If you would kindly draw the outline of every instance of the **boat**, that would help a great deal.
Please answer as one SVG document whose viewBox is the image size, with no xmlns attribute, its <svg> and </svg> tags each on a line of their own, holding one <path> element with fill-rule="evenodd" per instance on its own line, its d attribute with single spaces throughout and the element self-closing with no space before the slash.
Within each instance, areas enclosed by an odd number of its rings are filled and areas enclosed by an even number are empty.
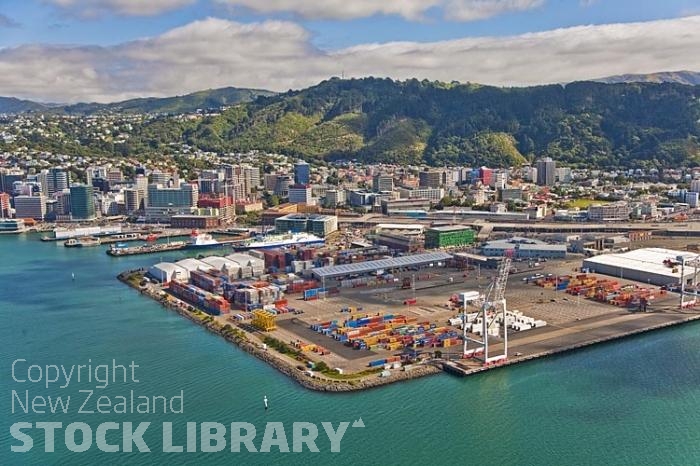
<svg viewBox="0 0 700 466">
<path fill-rule="evenodd" d="M 71 238 L 64 242 L 64 247 L 91 247 L 98 246 L 102 243 L 99 238 L 88 236 L 89 237 Z"/>
<path fill-rule="evenodd" d="M 197 230 L 193 230 L 190 236 L 190 239 L 187 243 L 187 249 L 202 249 L 218 247 L 223 244 L 213 238 L 210 234 L 206 233 L 201 233 Z"/>
<path fill-rule="evenodd" d="M 286 234 L 273 234 L 249 239 L 234 245 L 234 249 L 239 250 L 263 249 L 296 246 L 303 246 L 315 244 L 325 244 L 325 239 L 308 233 L 288 233 Z"/>
</svg>

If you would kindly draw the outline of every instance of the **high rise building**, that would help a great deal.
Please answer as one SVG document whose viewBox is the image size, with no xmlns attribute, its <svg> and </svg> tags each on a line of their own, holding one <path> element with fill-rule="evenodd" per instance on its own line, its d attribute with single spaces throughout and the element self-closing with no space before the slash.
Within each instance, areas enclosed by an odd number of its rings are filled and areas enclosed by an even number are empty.
<svg viewBox="0 0 700 466">
<path fill-rule="evenodd" d="M 419 173 L 419 187 L 439 188 L 446 184 L 445 175 L 444 170 L 429 169 L 425 169 Z"/>
<path fill-rule="evenodd" d="M 487 167 L 483 166 L 478 169 L 478 180 L 485 186 L 491 186 L 493 180 L 494 174 L 494 170 Z"/>
<path fill-rule="evenodd" d="M 506 171 L 498 171 L 493 174 L 491 186 L 495 189 L 504 189 L 506 186 L 508 178 L 508 175 Z"/>
<path fill-rule="evenodd" d="M 537 185 L 544 186 L 552 186 L 555 184 L 556 176 L 556 162 L 549 157 L 545 157 L 547 158 L 540 159 L 536 161 L 537 177 Z"/>
<path fill-rule="evenodd" d="M 153 171 L 150 175 L 151 180 L 151 184 L 161 185 L 165 187 L 176 187 L 180 185 L 179 181 L 179 177 L 177 172 L 169 172 Z"/>
<path fill-rule="evenodd" d="M 260 168 L 256 166 L 244 165 L 242 168 L 242 173 L 244 181 L 246 188 L 246 194 L 250 194 L 261 185 Z"/>
<path fill-rule="evenodd" d="M 189 215 L 196 210 L 199 197 L 198 185 L 194 184 L 182 183 L 179 187 L 173 188 L 174 187 L 166 188 L 161 185 L 152 184 L 148 186 L 148 198 L 145 210 L 146 221 L 169 221 L 173 215 Z"/>
<path fill-rule="evenodd" d="M 56 205 L 53 212 L 57 217 L 66 216 L 70 216 L 71 208 L 70 189 L 65 189 L 61 191 L 56 193 L 55 193 L 53 197 L 56 201 Z"/>
<path fill-rule="evenodd" d="M 46 197 L 40 194 L 35 196 L 17 196 L 14 198 L 15 208 L 15 218 L 31 218 L 37 220 L 44 220 L 46 213 Z"/>
<path fill-rule="evenodd" d="M 561 183 L 567 184 L 572 182 L 572 171 L 570 167 L 557 167 L 556 170 L 556 179 Z"/>
<path fill-rule="evenodd" d="M 224 187 L 225 173 L 223 169 L 216 170 L 204 170 L 200 173 L 200 177 L 198 181 L 199 192 L 205 194 L 217 194 L 224 191 Z"/>
<path fill-rule="evenodd" d="M 94 192 L 93 186 L 83 185 L 75 185 L 70 187 L 71 215 L 73 219 L 88 220 L 94 219 L 96 215 Z"/>
<path fill-rule="evenodd" d="M 289 186 L 288 191 L 288 197 L 290 203 L 294 203 L 313 204 L 312 189 L 310 185 L 297 184 Z"/>
<path fill-rule="evenodd" d="M 268 173 L 270 174 L 265 173 L 263 177 L 263 185 L 265 190 L 268 191 L 274 191 L 276 187 L 278 176 L 278 175 L 274 173 Z"/>
<path fill-rule="evenodd" d="M 394 181 L 393 176 L 384 174 L 379 174 L 374 176 L 373 181 L 373 191 L 377 192 L 388 191 L 393 191 L 394 187 Z"/>
<path fill-rule="evenodd" d="M 48 198 L 49 197 L 48 186 L 48 170 L 41 170 L 40 172 L 36 174 L 36 179 L 39 184 L 41 188 L 41 193 Z"/>
<path fill-rule="evenodd" d="M 167 188 L 154 184 L 148 185 L 148 207 L 196 207 L 199 195 L 198 186 L 183 182 L 179 187 Z"/>
<path fill-rule="evenodd" d="M 114 167 L 115 168 L 110 168 L 106 170 L 106 179 L 111 183 L 121 183 L 123 180 L 123 174 L 121 170 L 121 169 Z"/>
<path fill-rule="evenodd" d="M 213 195 L 203 195 L 199 197 L 197 207 L 205 209 L 211 209 L 216 211 L 221 224 L 225 224 L 229 223 L 235 219 L 235 207 L 233 203 L 232 197 L 219 194 L 215 194 Z"/>
<path fill-rule="evenodd" d="M 310 165 L 303 161 L 298 161 L 294 166 L 294 184 L 309 184 L 310 180 Z"/>
<path fill-rule="evenodd" d="M 48 170 L 47 179 L 47 187 L 49 196 L 62 191 L 70 187 L 70 178 L 69 174 L 65 169 L 61 168 L 52 168 Z"/>
<path fill-rule="evenodd" d="M 97 167 L 88 167 L 86 170 L 86 176 L 87 184 L 91 184 L 94 179 L 108 179 L 108 168 L 99 166 Z"/>
<path fill-rule="evenodd" d="M 343 189 L 336 189 L 334 190 L 327 190 L 325 196 L 324 205 L 330 208 L 334 208 L 339 205 L 344 205 L 347 201 L 346 191 Z"/>
<path fill-rule="evenodd" d="M 13 184 L 17 181 L 21 181 L 25 180 L 26 176 L 25 172 L 21 170 L 17 169 L 8 170 L 0 169 L 0 191 L 10 194 L 12 194 Z"/>
<path fill-rule="evenodd" d="M 0 218 L 10 218 L 10 206 L 11 208 L 10 199 L 10 195 L 6 193 L 0 192 Z"/>
<path fill-rule="evenodd" d="M 690 187 L 689 191 L 692 192 L 700 193 L 700 180 L 692 180 L 690 183 Z"/>
<path fill-rule="evenodd" d="M 135 188 L 128 188 L 124 190 L 124 197 L 125 209 L 127 214 L 131 214 L 140 209 L 142 200 L 140 191 Z"/>
<path fill-rule="evenodd" d="M 134 188 L 139 191 L 139 195 L 142 205 L 139 207 L 141 208 L 145 207 L 147 201 L 148 195 L 148 177 L 141 174 L 137 174 L 134 180 Z"/>
<path fill-rule="evenodd" d="M 293 181 L 291 177 L 287 175 L 278 175 L 277 178 L 274 190 L 274 194 L 281 197 L 287 197 L 289 193 L 289 188 Z"/>
</svg>

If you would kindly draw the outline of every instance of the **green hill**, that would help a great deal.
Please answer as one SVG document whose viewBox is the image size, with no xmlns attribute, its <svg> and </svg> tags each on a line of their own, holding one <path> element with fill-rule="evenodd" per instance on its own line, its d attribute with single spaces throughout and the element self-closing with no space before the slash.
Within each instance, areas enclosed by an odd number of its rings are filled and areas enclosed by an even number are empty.
<svg viewBox="0 0 700 466">
<path fill-rule="evenodd" d="M 58 113 L 81 115 L 86 115 L 102 113 L 112 113 L 133 114 L 156 113 L 181 114 L 193 112 L 199 109 L 215 109 L 251 101 L 260 96 L 270 96 L 275 94 L 270 91 L 227 87 L 218 89 L 205 90 L 186 95 L 162 98 L 139 98 L 113 103 L 104 104 L 98 103 L 81 103 L 69 105 L 45 104 L 12 98 L 0 97 L 0 113 L 25 113 L 29 112 Z"/>
<path fill-rule="evenodd" d="M 691 85 L 700 85 L 700 72 L 686 71 L 677 71 L 675 72 L 662 72 L 646 74 L 628 74 L 603 78 L 596 80 L 597 82 L 612 83 L 649 82 L 654 83 L 673 83 Z"/>
<path fill-rule="evenodd" d="M 635 167 L 656 168 L 700 165 L 700 87 L 669 83 L 630 83 L 610 84 L 588 82 L 520 88 L 500 88 L 481 85 L 410 80 L 402 82 L 375 78 L 344 80 L 333 78 L 310 88 L 274 95 L 262 95 L 249 102 L 233 106 L 220 114 L 186 122 L 165 115 L 135 126 L 126 142 L 112 143 L 97 142 L 80 136 L 81 127 L 64 128 L 66 139 L 37 138 L 18 142 L 34 148 L 71 153 L 111 153 L 119 155 L 157 155 L 171 152 L 173 143 L 184 143 L 204 150 L 222 152 L 256 149 L 279 152 L 319 161 L 354 159 L 368 162 L 425 163 L 438 166 L 447 164 L 503 166 L 518 165 L 542 156 L 550 156 L 567 165 L 586 167 Z M 206 99 L 197 95 L 158 100 L 157 105 L 147 99 L 133 104 L 114 104 L 113 111 L 127 112 L 134 108 L 173 113 L 178 109 L 206 106 Z M 79 141 L 80 147 L 61 147 L 71 141 Z"/>
<path fill-rule="evenodd" d="M 46 105 L 28 100 L 24 100 L 11 97 L 0 97 L 0 113 L 13 114 L 37 111 L 50 111 L 50 107 Z"/>
<path fill-rule="evenodd" d="M 607 84 L 587 82 L 524 88 L 502 88 L 412 80 L 401 82 L 384 79 L 367 78 L 356 80 L 331 79 L 311 88 L 260 99 L 201 122 L 197 130 L 185 137 L 186 143 L 215 150 L 258 149 L 283 152 L 311 159 L 333 160 L 343 158 L 382 162 L 479 165 L 484 164 L 498 166 L 517 165 L 546 154 L 573 166 L 674 166 L 700 163 L 699 141 L 700 133 L 700 87 L 647 83 Z"/>
</svg>

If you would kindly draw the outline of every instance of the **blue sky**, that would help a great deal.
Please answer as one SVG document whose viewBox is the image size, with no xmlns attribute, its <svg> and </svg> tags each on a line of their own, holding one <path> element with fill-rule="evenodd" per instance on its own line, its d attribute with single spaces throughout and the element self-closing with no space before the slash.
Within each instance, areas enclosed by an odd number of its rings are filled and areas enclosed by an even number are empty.
<svg viewBox="0 0 700 466">
<path fill-rule="evenodd" d="M 697 0 L 636 1 L 632 0 L 0 0 L 0 94 L 48 100 L 109 100 L 142 95 L 164 95 L 194 91 L 199 87 L 244 86 L 281 90 L 306 86 L 348 69 L 353 76 L 376 75 L 403 79 L 409 77 L 482 82 L 500 85 L 525 85 L 593 78 L 615 74 L 698 68 L 700 4 Z M 179 75 L 185 68 L 193 77 L 167 79 L 157 73 Z"/>
<path fill-rule="evenodd" d="M 410 41 L 433 41 L 475 36 L 510 35 L 580 25 L 646 21 L 672 18 L 700 12 L 700 2 L 693 0 L 642 1 L 636 0 L 548 0 L 544 5 L 523 11 L 506 13 L 482 20 L 462 22 L 445 20 L 438 12 L 428 11 L 426 19 L 419 21 L 411 21 L 396 15 L 375 15 L 370 17 L 350 20 L 318 19 L 306 19 L 291 12 L 261 14 L 228 7 L 215 1 L 199 0 L 189 5 L 160 14 L 143 16 L 104 12 L 94 17 L 82 18 L 76 8 L 62 8 L 43 0 L 0 0 L 0 13 L 14 20 L 19 27 L 3 28 L 0 37 L 0 46 L 15 46 L 27 43 L 102 45 L 110 45 L 145 37 L 156 36 L 172 28 L 184 25 L 194 20 L 210 17 L 224 18 L 247 23 L 273 18 L 291 20 L 299 23 L 313 33 L 313 44 L 323 48 L 338 48 L 369 42 Z"/>
</svg>

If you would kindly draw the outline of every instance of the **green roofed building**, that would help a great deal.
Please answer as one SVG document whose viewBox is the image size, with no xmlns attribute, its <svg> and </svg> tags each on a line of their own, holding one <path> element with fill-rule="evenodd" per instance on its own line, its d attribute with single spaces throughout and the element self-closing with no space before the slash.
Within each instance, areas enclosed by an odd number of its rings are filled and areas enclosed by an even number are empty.
<svg viewBox="0 0 700 466">
<path fill-rule="evenodd" d="M 425 248 L 430 249 L 466 246 L 474 243 L 476 235 L 474 230 L 468 227 L 457 225 L 444 226 L 425 229 Z"/>
</svg>

